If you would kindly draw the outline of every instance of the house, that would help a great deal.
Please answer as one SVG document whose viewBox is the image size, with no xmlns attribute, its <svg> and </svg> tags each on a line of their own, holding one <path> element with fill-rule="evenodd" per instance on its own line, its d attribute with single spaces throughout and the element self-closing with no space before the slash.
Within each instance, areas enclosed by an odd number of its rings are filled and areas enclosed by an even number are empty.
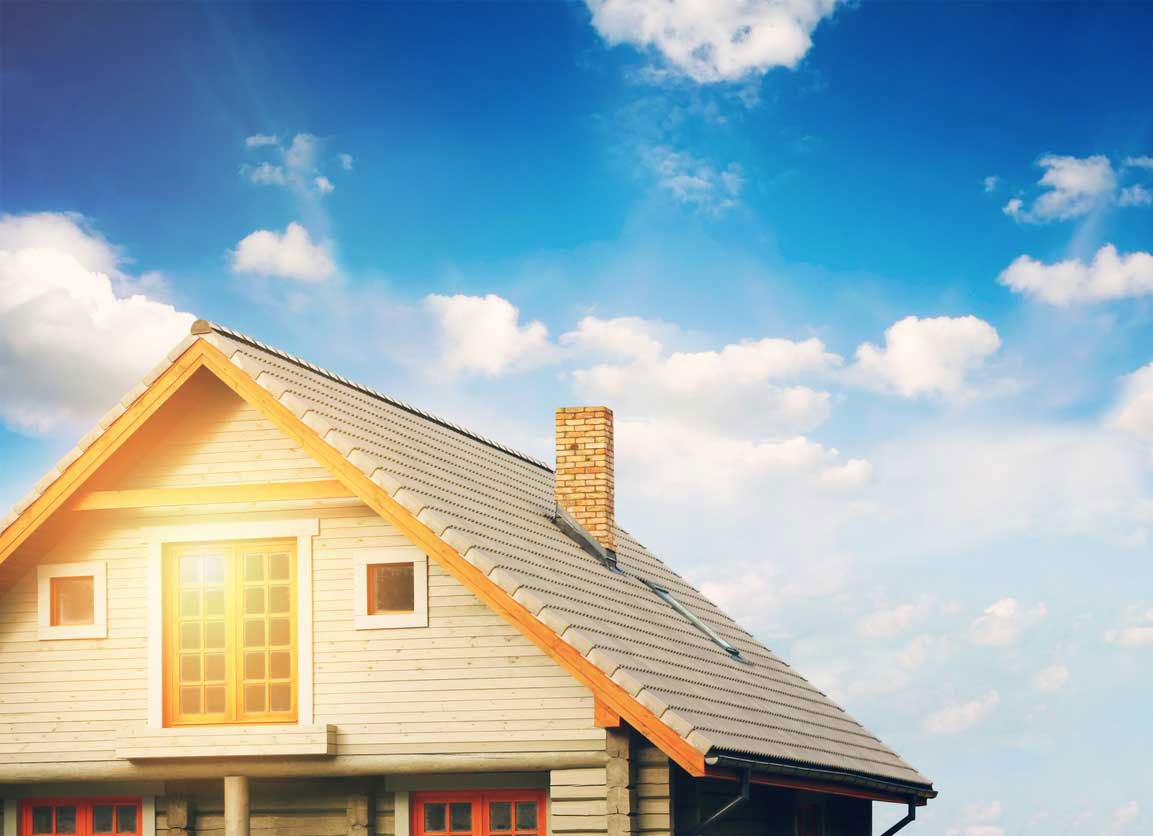
<svg viewBox="0 0 1153 836">
<path fill-rule="evenodd" d="M 557 469 L 223 327 L 198 320 L 189 336 L 79 443 L 0 524 L 0 786 L 5 836 L 36 834 L 285 834 L 289 836 L 593 836 L 599 834 L 870 836 L 874 802 L 899 830 L 934 793 L 933 785 L 614 523 L 612 413 L 602 407 L 557 410 Z"/>
</svg>

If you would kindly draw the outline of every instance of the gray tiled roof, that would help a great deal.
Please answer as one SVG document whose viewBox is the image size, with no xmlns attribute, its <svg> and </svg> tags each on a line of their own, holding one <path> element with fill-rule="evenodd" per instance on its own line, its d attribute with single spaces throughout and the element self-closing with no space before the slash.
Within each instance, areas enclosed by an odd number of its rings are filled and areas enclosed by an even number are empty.
<svg viewBox="0 0 1153 836">
<path fill-rule="evenodd" d="M 746 755 L 783 764 L 830 770 L 929 787 L 928 781 L 623 530 L 617 533 L 620 574 L 614 573 L 572 541 L 554 524 L 554 473 L 543 463 L 215 324 L 203 336 L 353 463 L 525 606 L 701 752 Z M 669 588 L 688 609 L 739 650 L 749 665 L 732 658 L 639 581 L 640 577 Z"/>
</svg>

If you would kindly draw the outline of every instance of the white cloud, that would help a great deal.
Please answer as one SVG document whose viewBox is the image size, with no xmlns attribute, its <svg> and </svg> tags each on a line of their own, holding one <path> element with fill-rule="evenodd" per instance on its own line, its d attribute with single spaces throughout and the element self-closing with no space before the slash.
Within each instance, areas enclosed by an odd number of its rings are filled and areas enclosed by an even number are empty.
<svg viewBox="0 0 1153 836">
<path fill-rule="evenodd" d="M 1109 425 L 1153 443 L 1153 362 L 1122 378 L 1121 393 L 1117 402 L 1107 420 Z"/>
<path fill-rule="evenodd" d="M 1122 619 L 1122 626 L 1105 632 L 1104 638 L 1107 643 L 1123 647 L 1136 647 L 1153 645 L 1153 608 L 1144 611 L 1133 608 L 1124 613 Z"/>
<path fill-rule="evenodd" d="M 970 822 L 981 823 L 986 823 L 998 821 L 1003 813 L 1003 805 L 998 801 L 993 801 L 988 803 L 977 803 L 971 804 L 967 807 L 965 812 L 966 820 Z"/>
<path fill-rule="evenodd" d="M 928 733 L 936 735 L 953 735 L 966 731 L 980 724 L 994 711 L 1000 701 L 999 693 L 993 689 L 980 698 L 968 702 L 946 706 L 925 718 L 924 727 Z"/>
<path fill-rule="evenodd" d="M 1122 831 L 1139 818 L 1140 812 L 1140 806 L 1136 800 L 1130 800 L 1116 809 L 1113 813 L 1111 823 L 1114 832 Z"/>
<path fill-rule="evenodd" d="M 457 295 L 449 296 L 433 294 L 426 297 L 426 304 L 437 321 L 440 334 L 440 367 L 448 373 L 477 372 L 492 377 L 540 365 L 554 358 L 554 349 L 549 341 L 547 327 L 537 320 L 521 325 L 518 309 L 504 298 L 493 294 L 482 296 Z"/>
<path fill-rule="evenodd" d="M 912 626 L 928 617 L 934 609 L 934 601 L 930 596 L 924 595 L 915 601 L 898 605 L 891 608 L 877 610 L 858 620 L 857 631 L 861 635 L 873 638 L 889 638 L 905 632 Z"/>
<path fill-rule="evenodd" d="M 618 420 L 615 425 L 617 444 L 617 470 L 626 480 L 633 474 L 645 476 L 651 489 L 663 493 L 673 490 L 687 490 L 722 497 L 744 494 L 754 484 L 767 491 L 772 483 L 805 484 L 814 489 L 839 491 L 856 489 L 868 482 L 872 473 L 871 464 L 861 459 L 842 460 L 838 451 L 800 436 L 774 441 L 749 441 L 702 429 L 689 427 L 673 420 Z M 645 484 L 644 480 L 637 478 L 637 484 Z"/>
<path fill-rule="evenodd" d="M 1036 164 L 1046 171 L 1037 183 L 1044 189 L 1027 210 L 1020 199 L 1012 199 L 1002 210 L 1020 222 L 1040 224 L 1079 217 L 1110 201 L 1116 191 L 1117 179 L 1109 159 L 1103 155 L 1096 155 L 1085 158 L 1048 154 L 1038 159 Z"/>
<path fill-rule="evenodd" d="M 1014 598 L 1008 597 L 999 600 L 987 607 L 982 615 L 975 619 L 970 628 L 970 636 L 975 643 L 987 645 L 1004 646 L 1015 643 L 1024 631 L 1042 621 L 1048 612 L 1046 607 L 1042 602 L 1031 608 L 1024 607 Z"/>
<path fill-rule="evenodd" d="M 1070 677 L 1070 671 L 1065 665 L 1057 664 L 1038 671 L 1033 678 L 1033 687 L 1039 691 L 1050 693 L 1058 691 L 1068 684 Z"/>
<path fill-rule="evenodd" d="M 944 641 L 940 638 L 925 634 L 915 637 L 904 647 L 898 650 L 895 657 L 899 665 L 906 670 L 915 670 L 921 668 L 931 656 L 934 650 L 942 647 Z"/>
<path fill-rule="evenodd" d="M 1139 183 L 1122 189 L 1119 195 L 1118 201 L 1118 205 L 1122 207 L 1132 207 L 1153 205 L 1153 193 Z"/>
<path fill-rule="evenodd" d="M 241 173 L 253 183 L 261 185 L 277 185 L 284 186 L 289 184 L 288 174 L 282 166 L 270 164 L 266 161 L 254 166 L 245 164 L 240 167 Z"/>
<path fill-rule="evenodd" d="M 983 178 L 983 185 L 985 193 L 991 193 L 997 190 L 999 182 L 999 178 L 995 175 L 991 175 Z"/>
<path fill-rule="evenodd" d="M 240 273 L 246 273 L 311 282 L 323 281 L 335 275 L 336 267 L 328 245 L 322 242 L 313 243 L 307 230 L 299 223 L 290 222 L 282 234 L 272 230 L 257 230 L 240 241 L 232 255 L 232 271 Z"/>
<path fill-rule="evenodd" d="M 735 81 L 777 66 L 794 67 L 810 49 L 812 33 L 823 18 L 832 14 L 836 5 L 835 0 L 712 0 L 586 0 L 594 27 L 609 44 L 630 43 L 640 48 L 657 50 L 674 69 L 701 83 Z"/>
<path fill-rule="evenodd" d="M 1139 251 L 1120 256 L 1113 244 L 1106 244 L 1100 248 L 1088 265 L 1076 258 L 1047 265 L 1024 255 L 1017 258 L 1000 274 L 998 281 L 1016 292 L 1024 293 L 1052 305 L 1065 306 L 1080 302 L 1103 302 L 1153 293 L 1153 254 Z"/>
<path fill-rule="evenodd" d="M 19 431 L 40 434 L 75 430 L 93 421 L 161 359 L 162 355 L 187 334 L 194 316 L 143 294 L 121 294 L 116 289 L 138 285 L 138 279 L 121 271 L 123 260 L 119 250 L 94 232 L 80 215 L 61 213 L 0 215 L 0 392 L 0 420 Z"/>
<path fill-rule="evenodd" d="M 592 316 L 583 317 L 575 330 L 561 335 L 560 340 L 561 345 L 589 355 L 599 354 L 628 360 L 654 360 L 659 357 L 663 349 L 660 334 L 670 329 L 655 322 L 638 317 L 618 317 L 611 319 L 603 319 Z"/>
<path fill-rule="evenodd" d="M 864 385 L 892 391 L 905 397 L 934 394 L 950 398 L 963 397 L 970 393 L 968 377 L 982 368 L 986 360 L 999 349 L 1001 342 L 996 330 L 985 321 L 971 315 L 957 318 L 943 317 L 921 319 L 914 316 L 905 317 L 886 330 L 884 349 L 868 342 L 863 344 L 856 351 L 856 363 L 849 372 L 849 379 Z"/>
<path fill-rule="evenodd" d="M 279 137 L 275 135 L 256 134 L 246 137 L 245 144 L 247 148 L 256 148 L 279 144 Z"/>
<path fill-rule="evenodd" d="M 1126 167 L 1135 167 L 1153 170 L 1153 157 L 1149 156 L 1135 156 L 1126 158 L 1124 162 Z"/>
<path fill-rule="evenodd" d="M 352 171 L 354 166 L 354 159 L 352 155 L 347 153 L 337 153 L 337 159 L 342 169 L 346 171 Z"/>
<path fill-rule="evenodd" d="M 577 395 L 589 401 L 611 402 L 621 415 L 643 418 L 674 417 L 686 424 L 730 431 L 750 430 L 758 437 L 790 435 L 821 423 L 828 414 L 829 394 L 801 385 L 784 385 L 782 381 L 802 375 L 821 374 L 839 366 L 841 358 L 827 351 L 821 341 L 813 338 L 797 342 L 785 339 L 767 338 L 726 345 L 720 351 L 674 352 L 655 358 L 651 355 L 621 364 L 602 364 L 573 371 L 572 378 Z"/>
<path fill-rule="evenodd" d="M 333 192 L 335 187 L 330 179 L 324 176 L 318 176 L 314 178 L 314 184 L 317 191 L 322 194 L 327 194 Z"/>
<path fill-rule="evenodd" d="M 686 152 L 674 150 L 666 146 L 658 146 L 646 150 L 643 156 L 645 162 L 656 178 L 659 187 L 670 194 L 677 202 L 700 210 L 708 214 L 718 215 L 735 206 L 744 183 L 741 167 L 734 163 L 723 169 L 718 169 L 711 164 Z"/>
</svg>

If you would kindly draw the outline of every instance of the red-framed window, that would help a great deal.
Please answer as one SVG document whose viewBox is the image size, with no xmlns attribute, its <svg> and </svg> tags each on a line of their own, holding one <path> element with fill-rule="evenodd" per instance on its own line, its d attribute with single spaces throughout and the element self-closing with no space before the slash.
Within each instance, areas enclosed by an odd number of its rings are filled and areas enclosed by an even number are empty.
<svg viewBox="0 0 1153 836">
<path fill-rule="evenodd" d="M 462 791 L 413 793 L 411 797 L 411 836 L 543 836 L 547 833 L 545 792 L 536 790 L 504 790 L 473 792 Z"/>
<path fill-rule="evenodd" d="M 142 809 L 140 798 L 100 797 L 96 798 L 62 798 L 28 799 L 21 802 L 19 836 L 139 836 L 142 832 Z"/>
</svg>

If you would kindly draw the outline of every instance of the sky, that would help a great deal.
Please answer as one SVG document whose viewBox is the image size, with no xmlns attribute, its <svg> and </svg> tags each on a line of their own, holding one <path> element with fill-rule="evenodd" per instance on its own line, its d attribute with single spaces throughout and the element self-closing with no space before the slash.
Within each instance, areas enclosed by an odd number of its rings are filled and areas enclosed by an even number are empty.
<svg viewBox="0 0 1153 836">
<path fill-rule="evenodd" d="M 550 461 L 554 407 L 604 402 L 616 413 L 618 520 L 935 782 L 941 793 L 912 826 L 927 836 L 1135 836 L 1153 831 L 1153 718 L 1153 253 L 1153 5 L 1142 3 L 837 2 L 833 0 L 591 0 L 567 3 L 4 3 L 0 17 L 0 505 L 12 505 L 201 317 L 222 323 Z M 904 812 L 876 804 L 877 833 Z"/>
</svg>

